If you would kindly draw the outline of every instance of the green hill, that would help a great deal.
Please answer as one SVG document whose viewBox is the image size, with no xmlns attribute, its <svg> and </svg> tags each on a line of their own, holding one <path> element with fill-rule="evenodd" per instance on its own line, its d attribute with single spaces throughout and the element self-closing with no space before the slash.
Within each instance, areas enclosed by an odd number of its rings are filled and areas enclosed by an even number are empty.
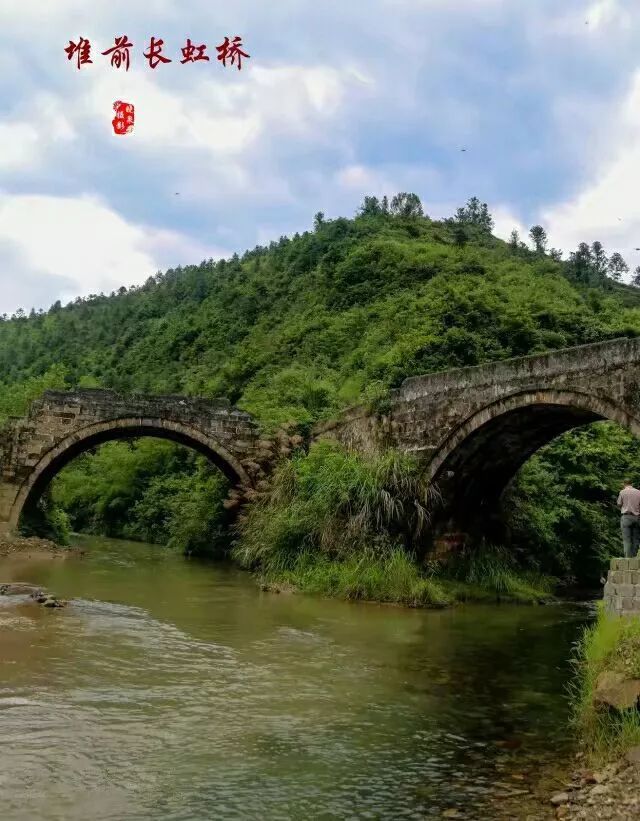
<svg viewBox="0 0 640 821">
<path fill-rule="evenodd" d="M 493 237 L 487 208 L 472 199 L 452 220 L 434 221 L 425 216 L 415 195 L 398 195 L 390 205 L 368 197 L 356 218 L 327 220 L 318 213 L 313 230 L 219 262 L 208 261 L 151 276 L 144 285 L 108 295 L 99 295 L 0 321 L 0 416 L 22 412 L 29 399 L 48 386 L 101 386 L 123 391 L 224 396 L 254 414 L 266 428 L 293 421 L 302 431 L 353 403 L 380 400 L 407 376 L 640 333 L 640 290 L 613 282 L 599 249 L 582 246 L 565 263 L 544 252 L 544 241 L 535 253 L 515 238 L 509 244 Z M 221 501 L 220 480 L 194 456 L 176 453 L 171 444 L 150 442 L 137 445 L 106 445 L 97 457 L 81 457 L 58 478 L 54 495 L 71 517 L 71 525 L 204 548 L 219 524 L 220 505 L 210 505 L 211 494 Z M 579 513 L 581 526 L 587 521 L 592 554 L 597 542 L 611 547 L 617 535 L 603 500 L 637 451 L 626 435 L 600 426 L 602 432 L 573 434 L 573 453 L 592 451 L 594 434 L 611 457 L 599 491 L 567 486 L 566 452 L 550 449 L 529 463 L 520 482 L 528 489 L 511 504 L 521 533 L 537 522 L 525 541 L 541 555 L 565 555 L 563 521 L 576 514 L 559 495 L 570 493 L 587 507 Z M 199 528 L 176 535 L 179 521 L 184 532 L 185 502 L 190 499 Z M 583 457 L 577 469 L 584 484 L 592 466 Z M 544 468 L 554 479 L 544 482 L 537 474 Z M 574 573 L 572 560 L 559 567 Z M 118 479 L 103 480 L 110 470 Z"/>
</svg>

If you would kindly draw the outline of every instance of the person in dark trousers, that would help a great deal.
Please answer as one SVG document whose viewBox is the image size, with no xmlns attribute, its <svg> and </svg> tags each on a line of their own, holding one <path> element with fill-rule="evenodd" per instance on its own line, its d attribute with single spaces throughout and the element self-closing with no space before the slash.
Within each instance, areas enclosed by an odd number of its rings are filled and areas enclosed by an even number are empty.
<svg viewBox="0 0 640 821">
<path fill-rule="evenodd" d="M 624 550 L 624 556 L 627 558 L 633 558 L 637 556 L 640 543 L 640 491 L 633 486 L 630 480 L 624 480 L 624 485 L 618 496 L 617 503 L 621 510 L 621 527 Z"/>
</svg>

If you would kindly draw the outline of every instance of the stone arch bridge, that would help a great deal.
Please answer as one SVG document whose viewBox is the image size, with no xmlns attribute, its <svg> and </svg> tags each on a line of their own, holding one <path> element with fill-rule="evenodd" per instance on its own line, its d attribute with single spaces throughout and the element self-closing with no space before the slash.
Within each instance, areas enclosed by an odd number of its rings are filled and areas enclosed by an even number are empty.
<svg viewBox="0 0 640 821">
<path fill-rule="evenodd" d="M 640 339 L 621 339 L 407 379 L 389 401 L 384 412 L 375 413 L 364 407 L 351 409 L 333 422 L 317 427 L 314 438 L 334 438 L 357 450 L 378 451 L 391 447 L 418 455 L 443 498 L 433 520 L 440 531 L 469 531 L 476 522 L 484 523 L 496 510 L 502 492 L 519 468 L 535 451 L 568 429 L 600 420 L 612 420 L 640 436 Z M 227 400 L 210 400 L 173 396 L 122 396 L 104 390 L 83 390 L 72 392 L 48 391 L 32 405 L 26 418 L 12 419 L 0 433 L 0 534 L 16 527 L 23 508 L 37 499 L 54 475 L 78 454 L 109 440 L 151 435 L 171 439 L 196 449 L 218 465 L 245 498 L 263 489 L 274 456 L 287 454 L 296 437 L 283 442 L 261 438 L 259 427 L 250 415 L 231 406 Z"/>
<path fill-rule="evenodd" d="M 0 535 L 16 528 L 22 511 L 39 497 L 54 476 L 77 455 L 109 440 L 152 436 L 172 440 L 190 447 L 205 455 L 216 464 L 238 489 L 235 495 L 250 494 L 261 481 L 268 463 L 273 459 L 273 441 L 261 439 L 258 427 L 249 414 L 234 407 L 226 400 L 197 399 L 180 396 L 121 396 L 111 391 L 90 389 L 70 392 L 50 390 L 32 404 L 26 417 L 11 419 L 0 433 Z"/>
<path fill-rule="evenodd" d="M 392 397 L 384 412 L 373 414 L 365 408 L 353 408 L 340 419 L 317 430 L 318 435 L 335 438 L 359 450 L 380 450 L 390 447 L 413 453 L 424 462 L 426 470 L 443 497 L 433 521 L 440 533 L 483 529 L 498 510 L 501 494 L 520 467 L 537 450 L 567 430 L 599 420 L 612 420 L 640 436 L 640 339 L 624 338 L 477 366 L 409 378 Z"/>
</svg>

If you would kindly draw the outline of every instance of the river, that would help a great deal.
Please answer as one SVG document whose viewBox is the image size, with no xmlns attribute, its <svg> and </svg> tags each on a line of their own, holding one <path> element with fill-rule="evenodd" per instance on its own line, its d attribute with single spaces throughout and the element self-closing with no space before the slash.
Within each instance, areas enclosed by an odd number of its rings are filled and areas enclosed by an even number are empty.
<svg viewBox="0 0 640 821">
<path fill-rule="evenodd" d="M 525 789 L 541 764 L 569 754 L 565 690 L 571 646 L 590 615 L 587 608 L 568 604 L 545 607 L 464 607 L 440 611 L 422 611 L 261 592 L 249 575 L 231 568 L 186 560 L 154 546 L 83 537 L 84 555 L 60 559 L 1 559 L 0 581 L 24 581 L 40 585 L 71 601 L 64 610 L 50 610 L 14 596 L 0 597 L 0 817 L 5 821 L 40 818 L 50 821 L 156 819 L 416 819 L 449 816 L 490 819 L 503 796 Z"/>
</svg>

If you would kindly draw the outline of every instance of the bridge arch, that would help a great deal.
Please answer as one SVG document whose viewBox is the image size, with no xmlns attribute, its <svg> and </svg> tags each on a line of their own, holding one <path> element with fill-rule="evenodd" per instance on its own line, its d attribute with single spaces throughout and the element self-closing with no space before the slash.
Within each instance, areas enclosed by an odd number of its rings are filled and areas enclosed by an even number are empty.
<svg viewBox="0 0 640 821">
<path fill-rule="evenodd" d="M 640 419 L 631 415 L 616 402 L 602 396 L 571 390 L 552 389 L 548 390 L 526 390 L 510 394 L 486 405 L 469 416 L 449 434 L 436 450 L 429 464 L 429 476 L 442 490 L 444 507 L 450 519 L 463 528 L 471 518 L 477 519 L 484 514 L 492 515 L 505 488 L 523 464 L 538 450 L 566 431 L 597 421 L 612 420 L 640 437 Z"/>
<path fill-rule="evenodd" d="M 189 447 L 204 455 L 223 472 L 232 483 L 250 487 L 253 483 L 239 460 L 215 439 L 187 423 L 161 418 L 120 417 L 97 422 L 74 431 L 44 453 L 19 488 L 9 514 L 9 530 L 17 529 L 22 511 L 32 502 L 36 501 L 57 473 L 80 454 L 108 441 L 137 438 L 145 436 L 167 439 Z"/>
</svg>

